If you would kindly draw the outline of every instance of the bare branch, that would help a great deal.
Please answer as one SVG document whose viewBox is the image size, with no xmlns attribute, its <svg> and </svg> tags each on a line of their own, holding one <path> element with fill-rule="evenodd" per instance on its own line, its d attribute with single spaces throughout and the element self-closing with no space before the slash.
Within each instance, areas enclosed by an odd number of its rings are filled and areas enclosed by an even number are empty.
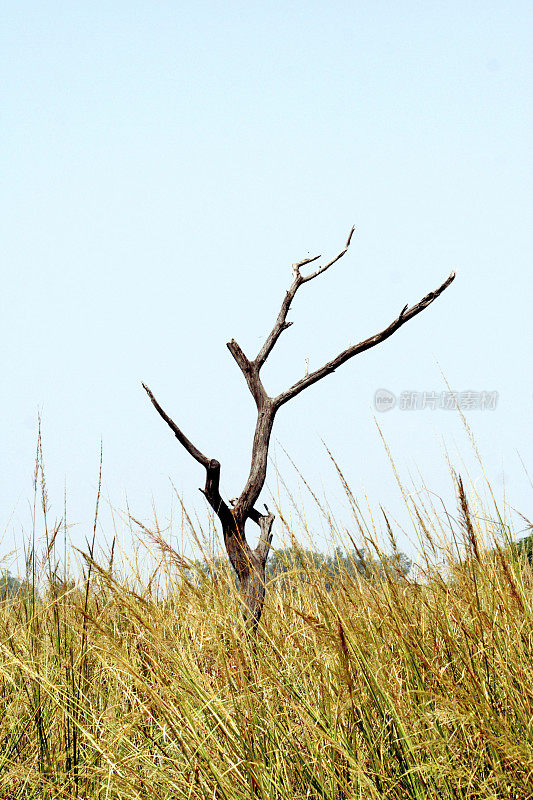
<svg viewBox="0 0 533 800">
<path fill-rule="evenodd" d="M 352 226 L 345 245 L 345 249 L 346 251 L 349 247 L 351 243 L 352 238 L 355 231 L 355 226 Z"/>
<path fill-rule="evenodd" d="M 293 265 L 293 271 L 298 271 L 301 267 L 313 262 L 321 258 L 321 254 L 318 255 L 313 257 L 312 257 L 304 259 L 301 261 L 294 264 Z"/>
<path fill-rule="evenodd" d="M 235 502 L 233 513 L 238 525 L 244 524 L 247 518 L 254 518 L 256 513 L 253 507 L 263 487 L 266 477 L 269 441 L 274 417 L 274 412 L 271 399 L 267 395 L 260 378 L 257 363 L 249 361 L 236 341 L 231 339 L 227 346 L 243 373 L 250 391 L 255 400 L 258 412 L 252 450 L 250 470 L 246 485 L 240 496 Z M 260 524 L 257 518 L 253 520 Z"/>
<path fill-rule="evenodd" d="M 241 370 L 244 376 L 251 393 L 259 410 L 268 399 L 266 392 L 259 376 L 259 371 L 254 362 L 250 362 L 236 341 L 233 338 L 227 345 L 227 346 Z"/>
<path fill-rule="evenodd" d="M 295 294 L 302 281 L 299 271 L 295 268 L 295 276 L 292 284 L 286 294 L 282 303 L 281 308 L 275 323 L 263 346 L 256 357 L 255 362 L 258 370 L 260 369 L 268 357 L 282 332 L 288 328 L 292 323 L 286 321 L 286 317 Z"/>
<path fill-rule="evenodd" d="M 171 429 L 174 433 L 177 439 L 190 454 L 194 458 L 207 469 L 209 468 L 210 460 L 198 450 L 162 408 L 149 388 L 146 384 L 142 383 L 143 387 L 148 395 L 152 403 L 159 414 Z"/>
<path fill-rule="evenodd" d="M 259 371 L 271 352 L 282 332 L 292 325 L 292 322 L 287 322 L 286 317 L 298 288 L 303 284 L 311 280 L 324 272 L 341 258 L 345 255 L 350 245 L 355 228 L 352 227 L 347 239 L 344 249 L 339 253 L 329 262 L 321 267 L 313 273 L 307 276 L 302 276 L 300 272 L 300 268 L 321 258 L 320 255 L 310 258 L 305 259 L 297 263 L 293 264 L 294 280 L 286 294 L 281 306 L 281 308 L 275 323 L 263 346 L 257 356 L 254 363 Z"/>
<path fill-rule="evenodd" d="M 209 459 L 198 450 L 162 408 L 147 385 L 143 383 L 143 387 L 157 411 L 162 418 L 172 430 L 178 440 L 191 456 L 201 464 L 206 470 L 206 480 L 205 489 L 201 490 L 213 509 L 220 518 L 223 523 L 228 524 L 231 518 L 231 512 L 226 504 L 221 497 L 219 489 L 220 477 L 220 463 L 215 459 Z"/>
<path fill-rule="evenodd" d="M 245 374 L 250 371 L 251 364 L 249 360 L 246 356 L 237 342 L 233 339 L 225 345 L 227 346 L 241 370 Z"/>
<path fill-rule="evenodd" d="M 268 558 L 273 536 L 273 532 L 272 528 L 275 517 L 275 515 L 267 510 L 267 515 L 260 515 L 259 526 L 260 524 L 261 533 L 259 542 L 255 550 L 255 553 L 264 567 Z"/>
<path fill-rule="evenodd" d="M 453 281 L 456 273 L 452 272 L 443 284 L 435 290 L 429 293 L 412 307 L 405 306 L 397 317 L 387 328 L 367 339 L 346 349 L 322 367 L 306 376 L 272 401 L 276 410 L 282 405 L 308 387 L 334 371 L 352 357 L 373 347 L 386 340 L 404 324 L 429 306 Z"/>
<path fill-rule="evenodd" d="M 303 283 L 307 282 L 315 278 L 324 272 L 328 269 L 345 255 L 349 248 L 353 234 L 355 230 L 355 226 L 353 226 L 348 236 L 346 244 L 344 249 L 340 252 L 330 261 L 326 264 L 322 266 L 313 273 L 309 275 L 302 278 Z"/>
<path fill-rule="evenodd" d="M 238 523 L 242 522 L 249 517 L 265 483 L 267 470 L 269 445 L 275 413 L 275 409 L 270 398 L 266 398 L 262 406 L 258 409 L 258 413 L 252 448 L 252 453 L 250 471 L 246 484 L 233 509 L 234 516 Z"/>
</svg>

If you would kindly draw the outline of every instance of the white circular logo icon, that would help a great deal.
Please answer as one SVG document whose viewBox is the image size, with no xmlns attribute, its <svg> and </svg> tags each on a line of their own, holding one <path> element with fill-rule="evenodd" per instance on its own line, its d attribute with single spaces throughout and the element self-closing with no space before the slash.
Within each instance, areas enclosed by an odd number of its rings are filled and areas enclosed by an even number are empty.
<svg viewBox="0 0 533 800">
<path fill-rule="evenodd" d="M 395 395 L 391 392 L 385 389 L 379 389 L 375 392 L 374 399 L 374 405 L 376 410 L 380 412 L 384 412 L 394 408 L 396 403 L 396 399 Z"/>
</svg>

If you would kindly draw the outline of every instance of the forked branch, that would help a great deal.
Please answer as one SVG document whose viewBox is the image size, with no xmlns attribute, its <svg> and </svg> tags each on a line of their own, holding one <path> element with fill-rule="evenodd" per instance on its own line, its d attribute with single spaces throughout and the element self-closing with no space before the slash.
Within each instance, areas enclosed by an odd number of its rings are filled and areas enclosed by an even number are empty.
<svg viewBox="0 0 533 800">
<path fill-rule="evenodd" d="M 297 395 L 302 391 L 334 371 L 351 358 L 379 344 L 387 339 L 403 325 L 430 305 L 455 279 L 455 272 L 453 271 L 443 284 L 435 290 L 429 293 L 412 307 L 406 305 L 395 320 L 385 329 L 371 337 L 348 348 L 317 370 L 307 375 L 273 400 L 274 405 L 276 409 Z"/>
<path fill-rule="evenodd" d="M 287 322 L 286 318 L 295 295 L 301 285 L 315 278 L 323 273 L 344 256 L 348 250 L 356 227 L 352 227 L 347 239 L 345 246 L 335 257 L 312 273 L 304 277 L 300 271 L 302 267 L 319 259 L 320 255 L 305 259 L 293 265 L 294 279 L 284 298 L 281 308 L 275 323 L 263 346 L 255 359 L 254 363 L 258 371 L 259 371 L 265 362 L 282 332 L 292 325 L 292 322 Z"/>
<path fill-rule="evenodd" d="M 455 277 L 454 273 L 437 289 L 431 292 L 412 307 L 405 306 L 397 317 L 388 327 L 377 334 L 345 350 L 318 370 L 307 375 L 275 398 L 269 398 L 260 378 L 260 370 L 283 332 L 293 323 L 286 321 L 291 304 L 300 286 L 322 274 L 345 255 L 349 248 L 354 232 L 352 227 L 343 249 L 333 258 L 308 275 L 302 275 L 301 268 L 318 260 L 320 256 L 307 258 L 293 265 L 294 279 L 284 298 L 276 322 L 254 361 L 248 358 L 234 339 L 228 342 L 227 346 L 241 370 L 256 404 L 258 412 L 253 442 L 250 470 L 247 482 L 234 507 L 234 514 L 239 521 L 245 521 L 257 501 L 266 479 L 269 443 L 275 415 L 279 408 L 306 388 L 332 372 L 352 357 L 384 341 L 409 320 L 425 309 L 448 287 Z"/>
</svg>

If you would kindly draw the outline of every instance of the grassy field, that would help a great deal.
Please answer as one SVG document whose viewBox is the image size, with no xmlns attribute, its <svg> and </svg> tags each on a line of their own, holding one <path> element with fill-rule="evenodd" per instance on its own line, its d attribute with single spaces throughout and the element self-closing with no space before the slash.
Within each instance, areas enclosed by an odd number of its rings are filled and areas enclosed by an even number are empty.
<svg viewBox="0 0 533 800">
<path fill-rule="evenodd" d="M 422 567 L 407 579 L 390 565 L 396 542 L 392 529 L 384 522 L 389 556 L 382 556 L 375 519 L 363 515 L 348 489 L 354 523 L 345 535 L 358 541 L 375 560 L 367 575 L 344 568 L 335 584 L 309 561 L 270 584 L 261 626 L 255 640 L 249 639 L 242 627 L 238 595 L 230 571 L 217 569 L 217 576 L 185 563 L 155 532 L 142 532 L 156 566 L 150 579 L 114 559 L 86 560 L 85 575 L 77 584 L 64 579 L 56 551 L 62 551 L 60 528 L 46 530 L 44 519 L 40 552 L 34 537 L 28 548 L 28 577 L 19 593 L 0 602 L 0 798 L 158 798 L 270 798 L 377 798 L 533 798 L 533 573 L 527 559 L 512 546 L 513 530 L 491 501 L 484 509 L 475 493 L 469 497 L 456 477 L 457 505 L 447 513 L 431 504 L 431 495 L 405 498 L 419 540 Z"/>
</svg>

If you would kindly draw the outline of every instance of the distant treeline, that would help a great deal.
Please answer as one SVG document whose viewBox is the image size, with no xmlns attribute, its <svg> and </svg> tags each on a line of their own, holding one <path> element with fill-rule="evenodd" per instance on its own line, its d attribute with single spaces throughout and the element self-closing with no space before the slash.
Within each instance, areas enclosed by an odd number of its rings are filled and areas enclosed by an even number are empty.
<svg viewBox="0 0 533 800">
<path fill-rule="evenodd" d="M 326 578 L 326 588 L 334 585 L 341 575 L 352 575 L 359 574 L 373 580 L 387 576 L 392 577 L 396 576 L 399 580 L 408 576 L 412 566 L 412 560 L 404 553 L 399 551 L 392 555 L 373 556 L 364 550 L 346 551 L 338 547 L 331 553 L 324 553 L 320 551 L 301 547 L 292 547 L 273 551 L 268 559 L 266 571 L 267 580 L 289 579 L 291 574 L 298 573 L 300 578 L 305 577 L 305 572 L 311 570 L 315 574 L 319 573 Z M 195 561 L 194 567 L 215 578 L 229 569 L 229 563 L 226 557 L 211 560 Z M 533 533 L 514 543 L 515 552 L 520 557 L 525 557 L 533 566 Z"/>
<path fill-rule="evenodd" d="M 21 589 L 22 583 L 19 579 L 11 575 L 10 571 L 7 571 L 0 576 L 0 599 L 15 597 Z"/>
<path fill-rule="evenodd" d="M 533 534 L 530 535 L 518 541 L 516 545 L 519 555 L 526 556 L 529 563 L 533 565 Z"/>
<path fill-rule="evenodd" d="M 306 581 L 306 573 L 324 578 L 326 590 L 334 588 L 341 576 L 354 576 L 358 574 L 372 580 L 388 575 L 400 580 L 409 574 L 412 562 L 404 553 L 398 552 L 391 556 L 381 555 L 379 559 L 373 558 L 363 550 L 348 552 L 339 547 L 327 554 L 320 551 L 298 547 L 278 549 L 271 553 L 266 566 L 266 578 L 268 582 L 274 581 L 286 584 L 290 583 L 291 576 L 298 576 L 298 582 Z M 215 579 L 221 574 L 228 574 L 229 564 L 227 557 L 213 559 L 195 562 L 194 568 Z"/>
<path fill-rule="evenodd" d="M 272 580 L 287 578 L 291 573 L 298 572 L 300 576 L 310 569 L 326 578 L 326 588 L 330 588 L 335 585 L 341 576 L 352 576 L 359 574 L 372 580 L 380 577 L 384 577 L 385 573 L 400 579 L 407 577 L 411 568 L 412 562 L 404 553 L 398 552 L 391 556 L 381 554 L 380 558 L 373 558 L 364 550 L 346 552 L 338 546 L 332 553 L 327 554 L 309 549 L 291 548 L 275 551 L 270 557 L 267 564 L 267 577 Z"/>
<path fill-rule="evenodd" d="M 291 575 L 298 574 L 299 580 L 305 580 L 305 573 L 311 571 L 316 575 L 320 574 L 325 580 L 325 589 L 333 589 L 340 577 L 358 574 L 374 581 L 387 576 L 399 580 L 407 578 L 412 566 L 412 561 L 404 552 L 398 552 L 390 556 L 373 557 L 364 550 L 348 552 L 339 547 L 330 553 L 299 547 L 292 547 L 273 551 L 268 560 L 266 572 L 267 581 L 290 582 Z M 224 557 L 194 562 L 192 569 L 187 571 L 189 578 L 193 577 L 194 570 L 199 570 L 215 579 L 230 570 L 228 559 Z M 0 575 L 0 600 L 16 597 L 27 583 L 6 571 Z M 526 557 L 529 563 L 533 566 L 533 533 L 515 543 L 516 552 L 519 557 Z"/>
</svg>

